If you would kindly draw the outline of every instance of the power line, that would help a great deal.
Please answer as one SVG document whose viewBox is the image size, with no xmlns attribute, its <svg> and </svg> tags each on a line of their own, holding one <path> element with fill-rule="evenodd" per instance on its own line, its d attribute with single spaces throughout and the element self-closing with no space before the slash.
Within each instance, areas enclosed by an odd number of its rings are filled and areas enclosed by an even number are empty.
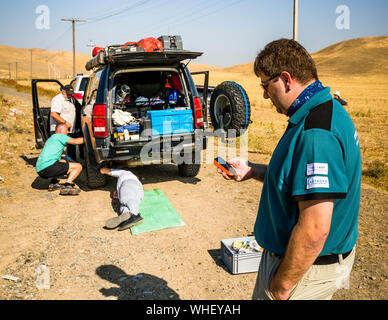
<svg viewBox="0 0 388 320">
<path fill-rule="evenodd" d="M 166 4 L 166 0 L 150 0 L 143 4 L 145 5 L 138 6 L 129 11 L 123 13 L 119 15 L 113 17 L 114 19 L 108 18 L 109 24 L 110 27 L 115 24 L 119 24 L 120 25 L 119 29 L 123 28 L 121 24 L 133 21 L 133 18 L 141 16 L 141 17 L 145 17 L 151 12 L 155 10 L 155 7 L 158 8 L 158 6 L 165 6 Z M 147 15 L 143 15 L 144 12 Z"/>
<path fill-rule="evenodd" d="M 72 29 L 72 26 L 71 26 L 68 28 L 56 38 L 54 39 L 56 40 L 51 41 L 50 44 L 42 48 L 43 49 L 47 50 L 48 49 L 55 43 L 65 35 L 68 31 Z"/>
<path fill-rule="evenodd" d="M 89 22 L 85 23 L 88 24 L 99 22 L 116 16 L 121 15 L 130 10 L 132 10 L 154 0 L 143 0 L 136 3 L 126 7 L 122 9 L 117 9 L 111 12 L 101 16 L 91 17 L 93 18 L 88 18 Z"/>
<path fill-rule="evenodd" d="M 215 3 L 211 3 L 209 4 L 209 0 L 205 0 L 198 3 L 195 3 L 193 7 L 187 8 L 181 8 L 182 10 L 173 15 L 177 18 L 172 19 L 174 24 L 176 25 L 178 20 L 179 21 L 184 20 L 188 17 L 192 16 L 215 5 L 224 1 L 225 0 L 220 0 Z M 158 23 L 152 25 L 149 24 L 145 27 L 138 27 L 143 31 L 133 34 L 134 38 L 135 37 L 143 35 L 150 34 L 150 30 L 161 29 L 164 27 L 171 25 L 171 22 L 166 23 L 165 18 L 164 20 Z M 208 4 L 207 6 L 202 7 L 201 8 L 202 4 Z"/>
<path fill-rule="evenodd" d="M 203 7 L 201 9 L 197 3 L 193 11 L 188 10 L 184 10 L 189 12 L 185 14 L 180 16 L 179 19 L 174 20 L 174 26 L 182 25 L 193 21 L 201 19 L 205 17 L 221 11 L 229 7 L 246 0 L 240 0 L 230 4 L 227 4 L 221 7 L 217 7 L 218 5 L 226 1 L 222 0 L 217 2 L 206 5 Z M 148 30 L 162 29 L 167 26 L 171 25 L 171 23 L 161 23 L 151 27 L 135 35 L 142 35 L 149 32 Z M 210 12 L 210 13 L 198 15 L 196 13 L 205 11 L 213 8 L 216 7 L 218 8 Z M 191 17 L 191 19 L 186 19 Z M 199 3 L 202 4 L 203 2 Z M 207 3 L 209 2 L 205 1 Z"/>
</svg>

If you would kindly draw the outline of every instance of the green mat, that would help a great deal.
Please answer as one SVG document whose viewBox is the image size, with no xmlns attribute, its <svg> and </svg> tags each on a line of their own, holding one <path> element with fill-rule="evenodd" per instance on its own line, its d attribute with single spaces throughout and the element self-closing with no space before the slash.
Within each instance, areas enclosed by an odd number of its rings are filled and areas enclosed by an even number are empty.
<svg viewBox="0 0 388 320">
<path fill-rule="evenodd" d="M 139 211 L 141 215 L 144 219 L 143 223 L 136 226 L 130 228 L 132 234 L 138 234 L 150 231 L 159 230 L 167 228 L 181 226 L 185 226 L 185 224 L 161 189 L 153 189 L 144 191 L 144 198 L 141 203 Z"/>
</svg>

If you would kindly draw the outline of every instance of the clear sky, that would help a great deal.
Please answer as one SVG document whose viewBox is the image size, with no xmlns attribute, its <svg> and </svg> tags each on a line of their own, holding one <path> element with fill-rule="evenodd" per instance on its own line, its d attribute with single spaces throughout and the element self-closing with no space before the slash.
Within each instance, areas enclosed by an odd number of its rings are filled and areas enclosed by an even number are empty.
<svg viewBox="0 0 388 320">
<path fill-rule="evenodd" d="M 107 1 L 89 0 L 0 0 L 0 44 L 25 48 L 40 48 L 52 50 L 72 50 L 72 40 L 71 23 L 61 21 L 62 18 L 70 18 L 87 19 L 86 23 L 76 23 L 76 52 L 88 53 L 90 40 L 100 46 L 123 43 L 129 41 L 136 41 L 149 36 L 155 37 L 168 34 L 178 34 L 182 36 L 185 49 L 205 52 L 196 62 L 224 67 L 253 61 L 258 51 L 271 41 L 283 37 L 292 38 L 293 12 L 293 0 L 134 0 L 111 0 Z M 298 40 L 308 51 L 313 52 L 340 41 L 359 37 L 388 35 L 388 0 L 299 0 L 299 27 Z M 42 5 L 49 9 L 48 15 L 42 16 L 46 11 L 37 10 Z"/>
</svg>

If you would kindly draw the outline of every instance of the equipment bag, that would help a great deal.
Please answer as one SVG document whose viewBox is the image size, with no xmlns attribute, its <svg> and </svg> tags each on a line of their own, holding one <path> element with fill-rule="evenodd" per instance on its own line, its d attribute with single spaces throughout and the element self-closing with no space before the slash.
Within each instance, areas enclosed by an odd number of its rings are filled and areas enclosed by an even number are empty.
<svg viewBox="0 0 388 320">
<path fill-rule="evenodd" d="M 138 43 L 138 46 L 144 48 L 146 52 L 150 52 L 159 51 L 163 48 L 162 42 L 161 41 L 157 39 L 152 37 L 148 37 L 148 38 L 141 39 Z"/>
</svg>

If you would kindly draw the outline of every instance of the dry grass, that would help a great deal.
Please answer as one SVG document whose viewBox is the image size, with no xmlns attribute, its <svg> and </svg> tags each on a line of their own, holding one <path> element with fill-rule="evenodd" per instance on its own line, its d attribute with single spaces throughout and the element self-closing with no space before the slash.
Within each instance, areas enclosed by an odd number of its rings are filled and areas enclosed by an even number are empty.
<svg viewBox="0 0 388 320">
<path fill-rule="evenodd" d="M 6 181 L 11 184 L 17 182 L 15 176 L 20 175 L 20 172 L 15 173 L 15 162 L 20 161 L 19 156 L 28 152 L 34 149 L 33 136 L 32 111 L 29 107 L 20 105 L 20 102 L 10 96 L 6 96 L 0 93 L 0 176 Z M 16 113 L 12 112 L 12 109 L 17 109 Z"/>
<path fill-rule="evenodd" d="M 20 81 L 8 80 L 0 79 L 0 85 L 4 87 L 13 88 L 20 92 L 31 93 L 31 83 L 28 81 Z M 59 93 L 58 86 L 51 83 L 39 83 L 37 87 L 38 89 L 38 94 L 41 95 L 52 98 L 53 97 L 57 94 Z"/>
</svg>

